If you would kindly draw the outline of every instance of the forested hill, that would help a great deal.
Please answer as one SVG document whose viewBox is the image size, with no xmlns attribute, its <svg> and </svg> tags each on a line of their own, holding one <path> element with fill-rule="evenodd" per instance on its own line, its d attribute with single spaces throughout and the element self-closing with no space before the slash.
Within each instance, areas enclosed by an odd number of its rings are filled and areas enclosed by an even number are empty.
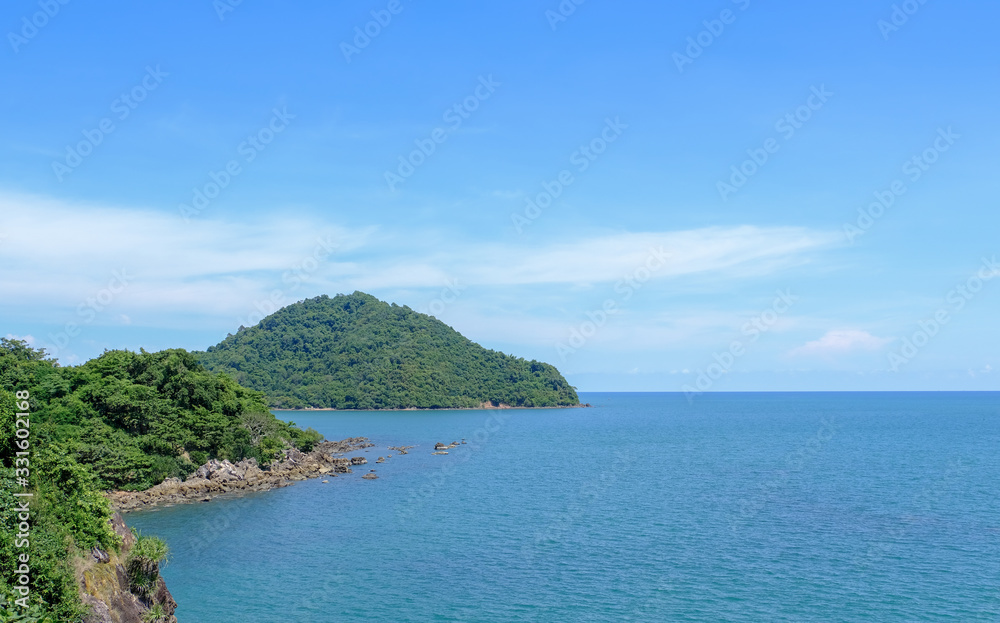
<svg viewBox="0 0 1000 623">
<path fill-rule="evenodd" d="M 274 408 L 318 407 L 350 409 L 475 407 L 485 402 L 515 406 L 553 406 L 578 404 L 577 394 L 554 366 L 526 360 L 481 347 L 438 320 L 405 307 L 387 304 L 366 293 L 356 292 L 350 295 L 322 296 L 287 306 L 250 328 L 243 328 L 206 352 L 196 354 L 203 365 L 213 372 L 225 372 L 243 386 L 264 392 Z"/>
</svg>

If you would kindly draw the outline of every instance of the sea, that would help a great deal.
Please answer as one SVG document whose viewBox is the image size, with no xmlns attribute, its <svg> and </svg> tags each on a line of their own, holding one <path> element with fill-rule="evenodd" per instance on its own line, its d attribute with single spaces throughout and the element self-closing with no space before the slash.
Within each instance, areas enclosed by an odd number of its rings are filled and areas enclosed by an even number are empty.
<svg viewBox="0 0 1000 623">
<path fill-rule="evenodd" d="M 364 435 L 377 446 L 354 453 L 369 460 L 350 474 L 307 480 L 279 490 L 129 514 L 127 524 L 166 540 L 172 554 L 161 572 L 177 603 L 180 623 L 383 621 L 387 622 L 824 621 L 1000 621 L 1000 393 L 709 393 L 689 398 L 677 393 L 581 393 L 593 408 L 369 412 L 275 411 L 277 416 L 335 439 Z M 432 455 L 435 443 L 455 443 L 446 455 Z M 386 447 L 413 446 L 405 456 Z M 379 479 L 361 479 L 373 468 Z"/>
</svg>

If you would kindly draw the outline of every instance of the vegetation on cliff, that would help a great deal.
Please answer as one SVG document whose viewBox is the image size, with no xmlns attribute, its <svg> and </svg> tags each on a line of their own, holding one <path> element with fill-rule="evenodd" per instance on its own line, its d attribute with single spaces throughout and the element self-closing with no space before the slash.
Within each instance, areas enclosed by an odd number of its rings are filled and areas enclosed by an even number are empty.
<svg viewBox="0 0 1000 623">
<path fill-rule="evenodd" d="M 59 621 L 78 621 L 84 612 L 71 560 L 95 548 L 118 551 L 121 539 L 110 527 L 111 509 L 102 491 L 113 488 L 139 490 L 155 485 L 167 477 L 188 475 L 209 458 L 243 459 L 251 456 L 266 464 L 286 444 L 308 449 L 322 437 L 314 431 L 302 431 L 271 416 L 262 394 L 239 386 L 226 376 L 210 374 L 185 350 L 170 350 L 157 353 L 111 351 L 80 366 L 64 368 L 21 341 L 0 339 L 0 514 L 4 527 L 0 535 L 0 591 L 6 597 L 17 595 L 19 555 L 30 554 L 30 598 L 40 615 L 50 615 Z M 18 537 L 20 499 L 16 492 L 30 492 L 30 537 L 25 544 Z M 20 456 L 18 428 L 29 430 L 30 454 Z M 147 570 L 153 567 L 155 541 L 148 541 Z M 0 603 L 0 618 L 11 613 Z"/>
<path fill-rule="evenodd" d="M 486 403 L 541 407 L 578 404 L 577 394 L 554 366 L 485 349 L 433 317 L 418 313 L 407 307 L 387 304 L 368 294 L 357 292 L 350 295 L 322 296 L 287 306 L 250 328 L 244 328 L 196 357 L 211 371 L 227 373 L 241 385 L 265 392 L 274 408 L 316 407 L 350 409 L 474 407 Z"/>
<path fill-rule="evenodd" d="M 165 543 L 157 537 L 142 535 L 136 531 L 134 535 L 136 540 L 129 552 L 126 562 L 126 569 L 131 589 L 137 594 L 148 595 L 154 590 L 159 576 L 159 565 L 167 559 L 168 549 Z"/>
</svg>

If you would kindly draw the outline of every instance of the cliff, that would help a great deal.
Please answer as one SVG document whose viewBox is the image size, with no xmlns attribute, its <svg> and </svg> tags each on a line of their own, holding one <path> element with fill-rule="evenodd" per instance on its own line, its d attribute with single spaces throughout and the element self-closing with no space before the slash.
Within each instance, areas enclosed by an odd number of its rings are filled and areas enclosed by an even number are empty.
<svg viewBox="0 0 1000 623">
<path fill-rule="evenodd" d="M 177 605 L 156 568 L 156 580 L 148 591 L 142 591 L 131 586 L 127 569 L 128 554 L 135 544 L 135 537 L 125 524 L 120 514 L 115 513 L 111 520 L 111 527 L 122 539 L 121 552 L 105 551 L 95 547 L 93 551 L 83 559 L 77 561 L 77 577 L 82 601 L 91 608 L 91 613 L 84 619 L 84 623 L 176 623 L 175 610 Z"/>
</svg>

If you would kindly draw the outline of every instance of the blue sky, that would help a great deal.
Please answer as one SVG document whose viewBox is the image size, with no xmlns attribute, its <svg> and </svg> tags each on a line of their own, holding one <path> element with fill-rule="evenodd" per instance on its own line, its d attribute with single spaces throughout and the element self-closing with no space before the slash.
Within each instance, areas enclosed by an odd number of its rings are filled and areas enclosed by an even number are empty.
<svg viewBox="0 0 1000 623">
<path fill-rule="evenodd" d="M 982 0 L 812 3 L 748 0 L 683 3 L 532 0 L 481 5 L 456 2 L 193 2 L 93 3 L 5 2 L 0 18 L 6 46 L 0 53 L 0 334 L 28 338 L 68 363 L 82 362 L 109 348 L 205 348 L 278 306 L 311 296 L 358 290 L 435 315 L 484 346 L 555 363 L 580 390 L 716 391 L 749 390 L 1000 389 L 997 164 L 1000 49 L 994 31 L 1000 7 Z"/>
</svg>

